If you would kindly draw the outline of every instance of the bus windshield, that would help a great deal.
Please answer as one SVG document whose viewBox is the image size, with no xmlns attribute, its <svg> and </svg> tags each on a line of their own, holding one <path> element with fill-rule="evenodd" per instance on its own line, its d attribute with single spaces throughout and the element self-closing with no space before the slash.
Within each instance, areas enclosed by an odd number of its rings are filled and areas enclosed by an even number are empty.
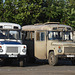
<svg viewBox="0 0 75 75">
<path fill-rule="evenodd" d="M 20 40 L 21 39 L 21 35 L 20 30 L 15 31 L 17 30 L 0 30 L 0 39 L 7 39 Z"/>
<path fill-rule="evenodd" d="M 72 40 L 72 31 L 62 31 L 64 32 L 58 31 L 49 31 L 48 34 L 48 39 L 51 40 Z"/>
</svg>

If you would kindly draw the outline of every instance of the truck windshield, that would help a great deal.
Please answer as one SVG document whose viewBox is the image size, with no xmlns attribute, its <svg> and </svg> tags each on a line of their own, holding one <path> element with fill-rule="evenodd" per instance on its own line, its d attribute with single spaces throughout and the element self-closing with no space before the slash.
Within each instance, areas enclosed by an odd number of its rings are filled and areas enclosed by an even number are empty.
<svg viewBox="0 0 75 75">
<path fill-rule="evenodd" d="M 62 31 L 64 32 L 56 31 L 49 31 L 48 34 L 48 39 L 51 40 L 72 40 L 72 32 L 70 31 Z"/>
<path fill-rule="evenodd" d="M 0 30 L 0 39 L 7 39 L 20 40 L 21 38 L 21 36 L 20 33 L 21 35 L 20 30 L 15 31 L 11 30 Z"/>
</svg>

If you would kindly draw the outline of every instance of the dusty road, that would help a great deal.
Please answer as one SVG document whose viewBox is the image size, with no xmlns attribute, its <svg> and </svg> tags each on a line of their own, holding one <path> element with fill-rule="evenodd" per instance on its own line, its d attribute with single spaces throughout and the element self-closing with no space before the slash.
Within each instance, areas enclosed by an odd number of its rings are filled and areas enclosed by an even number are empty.
<svg viewBox="0 0 75 75">
<path fill-rule="evenodd" d="M 48 61 L 38 61 L 34 64 L 27 64 L 27 66 L 25 67 L 18 67 L 14 64 L 15 65 L 8 65 L 1 67 L 0 68 L 0 75 L 75 75 L 75 66 L 73 65 L 72 64 L 70 61 L 65 61 L 62 63 L 56 66 L 49 66 L 47 62 Z"/>
</svg>

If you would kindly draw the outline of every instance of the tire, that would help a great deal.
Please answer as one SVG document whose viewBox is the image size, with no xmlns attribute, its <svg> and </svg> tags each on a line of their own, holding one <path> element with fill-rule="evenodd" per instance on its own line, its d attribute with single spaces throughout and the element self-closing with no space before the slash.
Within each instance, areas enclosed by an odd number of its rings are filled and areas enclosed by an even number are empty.
<svg viewBox="0 0 75 75">
<path fill-rule="evenodd" d="M 53 51 L 49 53 L 48 60 L 50 66 L 55 66 L 58 62 L 58 58 L 55 56 Z"/>
<path fill-rule="evenodd" d="M 24 60 L 19 60 L 19 64 L 18 62 L 19 66 L 20 67 L 25 67 L 26 65 L 26 60 L 22 59 Z"/>
<path fill-rule="evenodd" d="M 20 60 L 19 63 L 19 67 L 23 67 L 23 60 Z"/>
</svg>

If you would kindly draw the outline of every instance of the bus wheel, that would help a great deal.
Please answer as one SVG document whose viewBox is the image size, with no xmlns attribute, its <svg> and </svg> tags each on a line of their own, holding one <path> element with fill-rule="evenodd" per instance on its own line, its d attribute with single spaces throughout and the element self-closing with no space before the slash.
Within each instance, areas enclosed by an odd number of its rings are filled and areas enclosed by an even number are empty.
<svg viewBox="0 0 75 75">
<path fill-rule="evenodd" d="M 53 51 L 49 53 L 48 60 L 50 66 L 55 66 L 57 64 L 58 60 L 59 59 L 55 56 Z"/>
</svg>

